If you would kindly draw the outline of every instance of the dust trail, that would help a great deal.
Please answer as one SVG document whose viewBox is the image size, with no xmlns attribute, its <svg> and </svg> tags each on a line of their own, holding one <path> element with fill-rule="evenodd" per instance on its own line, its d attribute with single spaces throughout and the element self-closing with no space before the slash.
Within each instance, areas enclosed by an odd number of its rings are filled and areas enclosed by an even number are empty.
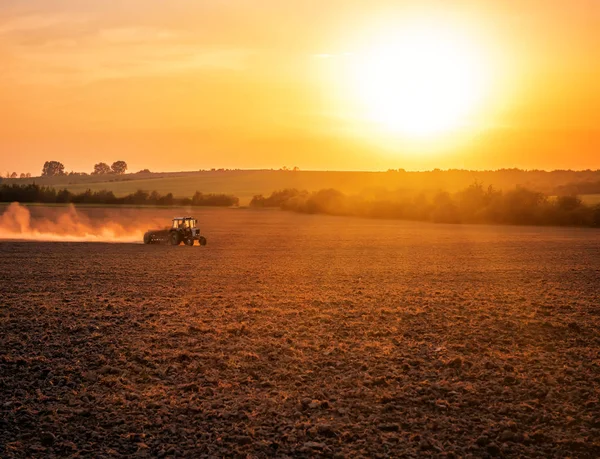
<svg viewBox="0 0 600 459">
<path fill-rule="evenodd" d="M 134 219 L 127 219 L 121 222 L 103 220 L 99 221 L 94 221 L 79 211 L 72 205 L 66 208 L 53 209 L 52 215 L 48 216 L 32 218 L 31 214 L 29 209 L 15 202 L 9 205 L 0 217 L 0 239 L 10 239 L 44 241 L 87 242 L 141 242 L 146 227 L 142 228 L 140 224 Z"/>
</svg>

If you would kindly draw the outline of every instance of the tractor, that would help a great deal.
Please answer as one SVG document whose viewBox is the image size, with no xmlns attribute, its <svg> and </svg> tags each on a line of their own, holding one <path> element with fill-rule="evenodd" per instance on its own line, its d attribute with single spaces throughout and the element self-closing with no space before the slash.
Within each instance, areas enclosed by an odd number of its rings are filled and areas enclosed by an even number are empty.
<svg viewBox="0 0 600 459">
<path fill-rule="evenodd" d="M 173 245 L 180 245 L 182 241 L 189 246 L 193 246 L 196 240 L 201 247 L 206 245 L 207 241 L 205 237 L 200 235 L 200 230 L 197 226 L 197 220 L 192 217 L 175 217 L 172 221 L 172 226 L 168 228 L 156 230 L 149 230 L 144 235 L 143 242 L 146 244 L 154 244 L 167 243 Z"/>
</svg>

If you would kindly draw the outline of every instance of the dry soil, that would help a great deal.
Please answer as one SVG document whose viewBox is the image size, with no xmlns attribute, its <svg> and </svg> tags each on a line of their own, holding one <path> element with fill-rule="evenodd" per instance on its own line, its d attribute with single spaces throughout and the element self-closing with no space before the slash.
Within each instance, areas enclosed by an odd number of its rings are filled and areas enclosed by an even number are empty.
<svg viewBox="0 0 600 459">
<path fill-rule="evenodd" d="M 600 231 L 581 229 L 440 225 L 301 215 L 276 211 L 210 210 L 195 212 L 208 243 L 207 247 L 180 247 L 80 242 L 0 241 L 0 457 L 108 456 L 371 457 L 552 457 L 600 457 Z M 125 217 L 143 222 L 171 218 L 172 210 L 128 210 Z M 93 222 L 121 218 L 119 209 L 85 211 Z"/>
</svg>

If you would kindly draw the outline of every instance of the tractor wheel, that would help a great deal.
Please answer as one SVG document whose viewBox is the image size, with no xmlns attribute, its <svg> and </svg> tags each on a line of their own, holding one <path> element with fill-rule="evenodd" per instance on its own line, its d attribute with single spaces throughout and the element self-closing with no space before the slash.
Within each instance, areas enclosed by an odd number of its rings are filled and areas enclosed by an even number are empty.
<svg viewBox="0 0 600 459">
<path fill-rule="evenodd" d="M 169 235 L 170 244 L 174 246 L 180 245 L 181 241 L 181 236 L 178 232 L 174 231 Z"/>
<path fill-rule="evenodd" d="M 194 244 L 194 239 L 191 237 L 186 237 L 184 241 L 187 246 L 193 246 Z"/>
<path fill-rule="evenodd" d="M 205 237 L 204 236 L 200 236 L 199 239 L 199 243 L 201 246 L 205 246 L 207 243 L 207 241 Z"/>
<path fill-rule="evenodd" d="M 143 240 L 144 244 L 150 244 L 152 240 L 152 234 L 148 232 L 147 231 L 144 235 Z"/>
</svg>

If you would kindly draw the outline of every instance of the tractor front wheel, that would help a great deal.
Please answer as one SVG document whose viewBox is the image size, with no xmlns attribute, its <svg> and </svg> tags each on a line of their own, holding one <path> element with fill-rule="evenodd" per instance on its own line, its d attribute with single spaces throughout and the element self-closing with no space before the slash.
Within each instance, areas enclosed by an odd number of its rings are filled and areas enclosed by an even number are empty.
<svg viewBox="0 0 600 459">
<path fill-rule="evenodd" d="M 205 237 L 204 236 L 200 236 L 198 240 L 199 240 L 199 243 L 201 246 L 205 246 L 207 243 L 207 241 Z"/>
<path fill-rule="evenodd" d="M 171 233 L 169 238 L 171 245 L 175 246 L 180 245 L 181 241 L 181 237 L 179 233 L 174 231 L 174 232 Z"/>
</svg>

